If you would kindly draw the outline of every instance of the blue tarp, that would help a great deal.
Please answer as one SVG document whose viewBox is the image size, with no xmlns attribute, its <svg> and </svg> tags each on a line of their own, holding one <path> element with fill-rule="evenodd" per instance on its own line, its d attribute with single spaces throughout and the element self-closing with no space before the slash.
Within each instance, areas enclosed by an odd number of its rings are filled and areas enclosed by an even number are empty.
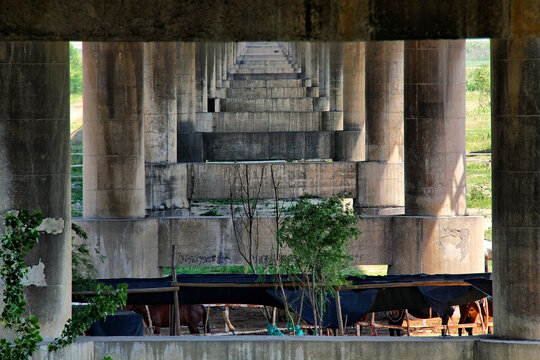
<svg viewBox="0 0 540 360">
<path fill-rule="evenodd" d="M 450 306 L 468 303 L 491 295 L 491 273 L 479 273 L 479 274 L 441 275 L 427 275 L 423 274 L 409 275 L 351 277 L 347 279 L 354 285 L 373 286 L 378 288 L 355 290 L 340 290 L 340 297 L 343 317 L 349 325 L 358 321 L 365 313 L 401 309 L 418 309 L 432 307 L 435 313 L 442 315 Z M 284 307 L 279 291 L 272 287 L 237 287 L 238 284 L 253 284 L 276 283 L 273 275 L 238 275 L 234 274 L 218 275 L 193 275 L 177 274 L 177 282 L 184 284 L 205 284 L 205 287 L 181 287 L 179 294 L 180 303 L 187 304 L 227 303 L 254 304 L 278 307 Z M 110 285 L 127 282 L 129 289 L 171 287 L 171 277 L 152 279 L 102 279 L 97 281 Z M 148 294 L 129 294 L 128 304 L 150 305 L 165 304 L 173 304 L 173 292 L 159 292 Z M 323 325 L 327 327 L 337 327 L 335 299 L 330 297 L 326 302 L 326 311 Z M 472 286 L 409 286 L 410 283 L 419 281 L 464 281 Z M 301 290 L 286 290 L 288 302 L 297 310 L 299 309 Z M 312 311 L 308 300 L 304 299 L 302 316 L 307 322 L 313 323 Z M 392 287 L 379 287 L 392 283 Z M 402 282 L 404 286 L 394 286 Z M 230 288 L 222 284 L 231 284 Z M 213 287 L 212 284 L 221 284 Z"/>
</svg>

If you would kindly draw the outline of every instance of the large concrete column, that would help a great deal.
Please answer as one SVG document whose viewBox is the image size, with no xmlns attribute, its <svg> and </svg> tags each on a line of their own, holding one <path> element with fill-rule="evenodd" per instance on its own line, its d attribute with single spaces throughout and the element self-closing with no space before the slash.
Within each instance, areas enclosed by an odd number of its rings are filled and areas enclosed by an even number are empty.
<svg viewBox="0 0 540 360">
<path fill-rule="evenodd" d="M 405 48 L 405 179 L 405 203 L 407 215 L 444 215 L 453 216 L 466 214 L 465 113 L 465 40 L 443 41 L 405 41 Z"/>
<path fill-rule="evenodd" d="M 177 159 L 177 113 L 176 74 L 176 43 L 170 42 L 144 43 L 144 129 L 145 151 L 145 163 L 176 163 Z"/>
<path fill-rule="evenodd" d="M 492 103 L 493 189 L 493 222 L 494 326 L 495 336 L 512 339 L 540 340 L 540 314 L 538 310 L 540 293 L 540 156 L 540 38 L 532 39 L 491 40 Z"/>
<path fill-rule="evenodd" d="M 393 257 L 389 273 L 466 273 L 483 271 L 483 217 L 466 216 L 465 187 L 465 40 L 444 41 L 405 41 L 404 77 L 405 127 L 405 216 L 393 217 Z"/>
<path fill-rule="evenodd" d="M 403 66 L 403 42 L 366 42 L 365 47 L 365 100 L 366 142 L 366 161 L 358 164 L 358 197 L 356 205 L 362 213 L 373 214 L 404 214 L 404 178 L 403 157 L 404 127 L 403 88 L 404 71 Z"/>
<path fill-rule="evenodd" d="M 329 54 L 329 82 L 330 88 L 329 92 L 330 110 L 328 120 L 330 123 L 326 128 L 330 130 L 343 130 L 343 42 L 332 42 L 328 44 Z"/>
<path fill-rule="evenodd" d="M 319 43 L 319 50 L 319 88 L 320 106 L 319 111 L 330 111 L 330 71 L 329 48 L 329 43 Z"/>
<path fill-rule="evenodd" d="M 343 44 L 343 70 L 342 74 L 343 112 L 343 131 L 336 133 L 336 160 L 347 161 L 361 161 L 365 160 L 365 60 L 365 43 L 361 42 L 349 42 Z"/>
<path fill-rule="evenodd" d="M 311 66 L 311 72 L 312 86 L 315 87 L 319 87 L 320 79 L 319 71 L 320 65 L 320 57 L 319 59 L 320 53 L 319 49 L 321 45 L 321 44 L 317 42 L 310 42 L 311 52 L 311 63 L 310 68 Z"/>
<path fill-rule="evenodd" d="M 84 140 L 83 215 L 88 218 L 110 218 L 145 217 L 145 174 L 144 151 L 143 102 L 143 43 L 95 43 L 84 43 L 83 54 Z"/>
<path fill-rule="evenodd" d="M 196 44 L 183 42 L 177 44 L 177 75 L 176 79 L 177 89 L 178 121 L 178 154 L 177 158 L 179 162 L 183 162 L 202 161 L 202 137 L 197 133 L 197 121 L 196 112 L 197 104 L 196 63 Z"/>
<path fill-rule="evenodd" d="M 196 60 L 196 92 L 197 96 L 196 107 L 196 112 L 208 112 L 208 97 L 207 70 L 207 57 L 206 44 L 201 42 L 195 42 Z"/>
<path fill-rule="evenodd" d="M 403 41 L 388 41 L 378 42 L 372 41 L 366 43 L 366 70 L 365 74 L 366 88 L 365 99 L 367 152 L 366 157 L 370 161 L 403 162 L 404 158 L 404 119 L 403 88 L 404 70 L 403 66 L 404 56 Z"/>
<path fill-rule="evenodd" d="M 210 42 L 206 43 L 207 51 L 207 68 L 208 90 L 208 99 L 212 99 L 216 98 L 216 43 Z"/>
<path fill-rule="evenodd" d="M 56 224 L 57 231 L 42 233 L 38 243 L 25 260 L 31 269 L 27 283 L 34 285 L 24 290 L 30 314 L 38 316 L 42 335 L 46 340 L 58 336 L 71 313 L 71 225 L 70 186 L 69 51 L 68 42 L 0 42 L 0 211 L 2 222 L 7 211 L 25 209 L 32 212 L 40 209 L 44 218 L 53 220 L 44 230 L 52 231 Z M 1 329 L 2 336 L 8 336 L 7 332 Z"/>
</svg>

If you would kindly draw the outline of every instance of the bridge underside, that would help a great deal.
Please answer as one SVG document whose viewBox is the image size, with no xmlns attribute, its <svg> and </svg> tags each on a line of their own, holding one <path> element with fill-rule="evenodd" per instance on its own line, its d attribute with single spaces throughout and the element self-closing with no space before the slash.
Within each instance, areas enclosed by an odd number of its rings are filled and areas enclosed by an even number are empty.
<svg viewBox="0 0 540 360">
<path fill-rule="evenodd" d="M 158 7 L 153 1 L 92 3 L 63 0 L 41 6 L 29 2 L 1 5 L 0 19 L 0 213 L 23 208 L 42 210 L 45 218 L 55 218 L 64 230 L 49 233 L 27 259 L 31 265 L 42 269 L 47 286 L 32 286 L 27 292 L 30 308 L 41 318 L 44 338 L 57 336 L 70 311 L 69 102 L 69 40 L 101 41 L 85 45 L 85 216 L 97 234 L 109 223 L 124 223 L 106 236 L 131 244 L 131 257 L 143 256 L 139 244 L 155 250 L 155 258 L 172 240 L 146 242 L 145 233 L 155 236 L 168 225 L 143 217 L 169 205 L 182 210 L 208 185 L 217 186 L 224 177 L 219 165 L 202 164 L 202 160 L 221 159 L 215 148 L 231 142 L 231 132 L 253 133 L 239 139 L 242 156 L 278 156 L 268 147 L 251 150 L 256 142 L 295 141 L 294 154 L 330 156 L 344 172 L 339 181 L 329 182 L 324 171 L 318 184 L 301 184 L 328 193 L 329 186 L 350 188 L 358 208 L 403 206 L 406 216 L 392 218 L 392 234 L 404 230 L 399 246 L 392 245 L 392 266 L 406 272 L 408 264 L 397 260 L 419 254 L 418 267 L 430 259 L 444 268 L 444 251 L 430 251 L 470 237 L 478 231 L 461 225 L 440 226 L 426 222 L 466 218 L 464 156 L 464 40 L 420 40 L 492 37 L 493 237 L 495 336 L 504 339 L 540 340 L 540 316 L 537 310 L 540 237 L 540 109 L 539 105 L 540 63 L 540 12 L 537 0 L 463 0 L 440 2 L 386 0 L 340 1 L 200 1 L 166 2 Z M 79 351 L 91 357 L 117 351 L 120 359 L 134 357 L 142 350 L 150 354 L 220 349 L 234 358 L 275 351 L 300 357 L 316 349 L 334 359 L 345 350 L 366 356 L 363 343 L 346 339 L 328 340 L 327 349 L 311 340 L 245 342 L 236 340 L 192 340 L 175 344 L 168 340 L 80 343 L 68 351 Z M 443 358 L 500 358 L 534 358 L 538 344 L 491 340 L 424 340 L 406 340 L 390 341 L 369 340 L 378 355 L 392 357 L 406 353 Z M 229 42 L 270 39 L 289 41 L 278 50 L 292 63 L 273 74 L 260 74 L 256 58 L 246 67 L 250 49 Z M 309 169 L 285 164 L 284 179 L 305 179 Z M 387 180 L 383 166 L 399 163 L 404 170 Z M 386 197 L 401 181 L 404 191 L 398 200 Z M 403 75 L 400 86 L 389 86 L 393 69 Z M 405 40 L 398 49 L 373 40 Z M 402 128 L 395 124 L 395 105 L 401 108 Z M 300 43 L 306 40 L 329 41 L 357 41 L 352 43 Z M 159 260 L 141 272 L 153 277 Z M 293 135 L 255 135 L 262 132 L 297 132 Z M 257 92 L 265 101 L 240 100 Z M 401 102 L 391 102 L 401 85 Z M 263 114 L 246 114 L 245 104 Z M 142 44 L 155 40 L 183 43 Z M 283 90 L 268 92 L 269 82 Z M 235 124 L 228 123 L 230 113 L 235 113 Z M 305 143 L 318 144 L 306 152 Z M 320 131 L 322 136 L 312 137 L 310 131 Z M 298 108 L 294 116 L 274 113 L 287 113 Z M 245 88 L 266 88 L 246 93 Z M 371 193 L 376 185 L 384 191 Z M 215 179 L 205 183 L 203 175 Z M 347 167 L 356 162 L 356 171 Z M 395 142 L 394 134 L 404 135 Z"/>
</svg>

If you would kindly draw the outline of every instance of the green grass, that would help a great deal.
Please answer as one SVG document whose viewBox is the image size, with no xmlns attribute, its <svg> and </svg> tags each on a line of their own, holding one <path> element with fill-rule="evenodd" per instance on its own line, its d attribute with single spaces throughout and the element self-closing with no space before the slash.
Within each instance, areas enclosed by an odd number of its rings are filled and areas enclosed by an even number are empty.
<svg viewBox="0 0 540 360">
<path fill-rule="evenodd" d="M 83 95 L 81 94 L 70 94 L 70 103 L 72 104 L 82 102 L 83 98 Z"/>
<path fill-rule="evenodd" d="M 475 156 L 469 158 L 467 161 L 467 207 L 470 209 L 479 209 L 479 212 L 487 215 L 491 213 L 492 201 L 491 168 L 491 156 Z M 491 234 L 485 234 L 485 238 L 491 238 Z"/>
<path fill-rule="evenodd" d="M 251 271 L 248 266 L 177 266 L 176 269 L 177 274 L 251 274 Z M 170 267 L 164 267 L 163 272 L 164 276 L 167 276 L 171 274 Z M 265 266 L 259 266 L 260 273 L 265 273 Z"/>
<path fill-rule="evenodd" d="M 468 153 L 479 152 L 491 152 L 491 113 L 490 109 L 484 110 L 480 108 L 479 101 L 479 93 L 475 91 L 468 91 L 466 94 L 466 150 Z"/>
<path fill-rule="evenodd" d="M 479 67 L 486 65 L 490 65 L 490 59 L 481 59 L 467 58 L 466 63 L 466 68 L 470 68 Z"/>
</svg>

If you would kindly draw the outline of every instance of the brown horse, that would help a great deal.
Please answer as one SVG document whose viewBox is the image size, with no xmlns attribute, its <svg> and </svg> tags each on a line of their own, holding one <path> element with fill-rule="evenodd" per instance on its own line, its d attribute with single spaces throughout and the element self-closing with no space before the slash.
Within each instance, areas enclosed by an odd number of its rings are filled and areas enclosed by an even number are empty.
<svg viewBox="0 0 540 360">
<path fill-rule="evenodd" d="M 401 326 L 406 317 L 405 310 L 394 310 L 388 311 L 386 313 L 388 319 L 389 325 Z M 449 336 L 449 332 L 448 325 L 449 320 L 452 316 L 455 309 L 455 306 L 449 306 L 444 312 L 441 317 L 442 321 L 443 328 L 441 331 L 441 336 Z M 419 309 L 408 309 L 408 313 L 413 316 L 420 319 L 429 319 L 433 317 L 438 317 L 436 314 L 432 313 L 431 308 L 421 308 Z M 390 336 L 395 336 L 393 335 L 401 336 L 401 330 L 393 329 L 389 329 Z"/>
<path fill-rule="evenodd" d="M 485 318 L 486 314 L 485 306 L 481 300 L 477 302 L 473 302 L 463 305 L 459 306 L 460 311 L 460 315 L 459 324 L 474 324 L 479 314 Z M 491 317 L 493 316 L 493 310 L 492 301 L 488 301 L 488 316 Z M 465 328 L 469 336 L 473 335 L 473 326 Z M 460 337 L 462 334 L 462 328 L 458 328 L 458 333 Z M 491 333 L 491 328 L 488 327 L 488 333 Z"/>
<path fill-rule="evenodd" d="M 155 329 L 155 333 L 159 334 L 161 327 L 170 327 L 169 321 L 170 315 L 170 305 L 128 305 L 124 308 L 127 310 L 131 310 L 141 315 L 146 325 L 150 326 L 148 315 L 150 312 L 151 324 Z M 199 334 L 198 326 L 202 319 L 203 322 L 203 327 L 207 322 L 207 311 L 201 304 L 181 304 L 179 307 L 180 319 L 180 323 L 188 327 L 190 334 Z M 207 331 L 209 334 L 210 330 L 209 325 L 207 325 Z"/>
</svg>

